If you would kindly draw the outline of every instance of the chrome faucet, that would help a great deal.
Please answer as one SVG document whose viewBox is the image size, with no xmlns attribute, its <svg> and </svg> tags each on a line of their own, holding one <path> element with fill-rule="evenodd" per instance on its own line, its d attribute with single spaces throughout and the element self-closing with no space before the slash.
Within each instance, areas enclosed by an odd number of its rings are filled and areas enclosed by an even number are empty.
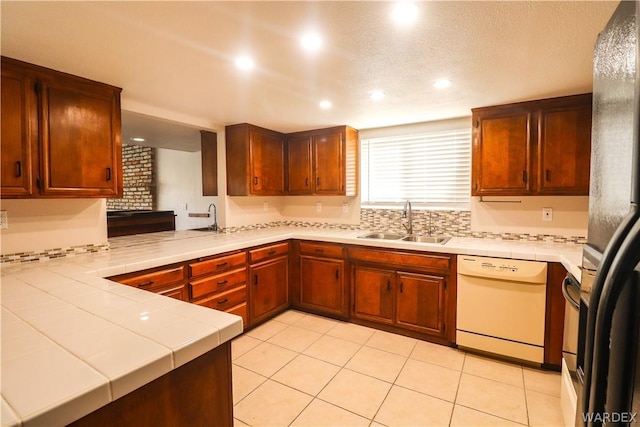
<svg viewBox="0 0 640 427">
<path fill-rule="evenodd" d="M 214 220 L 213 224 L 209 226 L 210 229 L 214 231 L 218 231 L 217 216 L 217 209 L 215 204 L 211 203 L 208 208 L 208 211 L 210 215 L 211 209 L 212 206 L 214 209 Z"/>
<path fill-rule="evenodd" d="M 410 235 L 413 234 L 412 213 L 412 208 L 411 203 L 408 199 L 404 204 L 403 215 L 402 213 L 402 218 L 407 218 L 407 224 L 402 224 Z"/>
</svg>

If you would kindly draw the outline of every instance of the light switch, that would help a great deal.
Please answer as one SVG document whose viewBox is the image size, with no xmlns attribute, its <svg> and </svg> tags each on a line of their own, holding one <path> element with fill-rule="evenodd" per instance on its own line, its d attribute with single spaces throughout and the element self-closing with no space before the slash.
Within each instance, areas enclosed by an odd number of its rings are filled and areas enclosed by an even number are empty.
<svg viewBox="0 0 640 427">
<path fill-rule="evenodd" d="M 2 210 L 1 212 L 0 210 L 0 229 L 7 229 L 8 227 L 8 214 L 6 210 Z"/>
</svg>

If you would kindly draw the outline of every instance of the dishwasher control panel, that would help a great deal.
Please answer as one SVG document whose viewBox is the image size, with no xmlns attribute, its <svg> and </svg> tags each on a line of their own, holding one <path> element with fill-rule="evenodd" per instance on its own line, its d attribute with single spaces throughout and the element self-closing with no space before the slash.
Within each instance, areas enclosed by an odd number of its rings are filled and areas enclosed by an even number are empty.
<svg viewBox="0 0 640 427">
<path fill-rule="evenodd" d="M 547 267 L 546 262 L 518 260 L 474 256 L 458 255 L 458 274 L 477 277 L 493 278 L 501 280 L 506 280 L 531 283 L 546 283 Z"/>
</svg>

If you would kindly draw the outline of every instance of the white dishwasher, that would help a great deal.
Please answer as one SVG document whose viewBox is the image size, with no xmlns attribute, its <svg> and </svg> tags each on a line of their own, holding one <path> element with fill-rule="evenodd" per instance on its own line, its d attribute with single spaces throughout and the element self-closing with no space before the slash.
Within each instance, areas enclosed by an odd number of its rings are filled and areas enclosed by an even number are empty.
<svg viewBox="0 0 640 427">
<path fill-rule="evenodd" d="M 543 262 L 528 261 L 459 255 L 457 266 L 457 311 L 456 342 L 458 346 L 510 357 L 537 363 L 544 363 L 544 340 L 547 264 Z"/>
</svg>

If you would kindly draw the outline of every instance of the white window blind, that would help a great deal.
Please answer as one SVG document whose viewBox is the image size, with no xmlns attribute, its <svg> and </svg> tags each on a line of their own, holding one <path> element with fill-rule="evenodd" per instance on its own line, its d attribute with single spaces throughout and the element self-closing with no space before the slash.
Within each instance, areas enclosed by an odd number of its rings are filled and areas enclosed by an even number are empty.
<svg viewBox="0 0 640 427">
<path fill-rule="evenodd" d="M 403 136 L 362 139 L 361 167 L 362 199 L 363 204 L 375 204 L 396 203 L 408 200 L 417 203 L 444 206 L 468 206 L 470 196 L 471 128 L 463 128 L 452 130 L 443 130 Z"/>
</svg>

